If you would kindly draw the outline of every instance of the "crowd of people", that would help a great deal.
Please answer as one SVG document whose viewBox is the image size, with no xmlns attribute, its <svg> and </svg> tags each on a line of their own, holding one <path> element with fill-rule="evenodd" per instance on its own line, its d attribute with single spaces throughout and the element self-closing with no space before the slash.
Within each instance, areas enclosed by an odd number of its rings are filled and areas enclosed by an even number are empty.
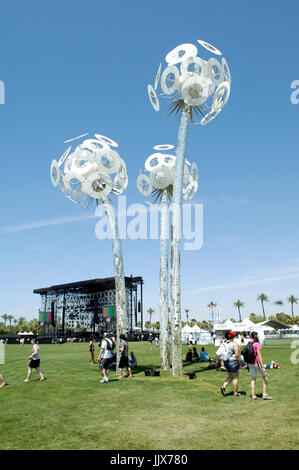
<svg viewBox="0 0 299 470">
<path fill-rule="evenodd" d="M 235 340 L 236 333 L 227 330 L 223 344 L 225 343 L 225 359 L 219 356 L 214 359 L 210 357 L 203 346 L 199 354 L 196 347 L 190 344 L 186 356 L 186 362 L 208 363 L 208 369 L 214 369 L 227 372 L 227 377 L 220 389 L 222 396 L 226 396 L 227 388 L 231 383 L 233 386 L 233 393 L 235 397 L 239 397 L 243 395 L 238 391 L 238 385 L 239 373 L 246 368 L 250 372 L 251 380 L 251 397 L 254 401 L 258 399 L 255 391 L 256 387 L 257 374 L 261 376 L 263 381 L 262 385 L 263 389 L 262 398 L 269 401 L 273 398 L 267 393 L 268 381 L 268 376 L 266 370 L 280 368 L 280 363 L 273 361 L 266 364 L 264 363 L 261 352 L 261 345 L 256 332 L 252 332 L 250 342 L 252 349 L 253 358 L 250 362 L 246 362 L 239 350 L 239 346 Z M 91 338 L 89 342 L 89 360 L 90 364 L 98 362 L 102 375 L 101 383 L 107 383 L 109 380 L 109 371 L 119 369 L 119 380 L 124 379 L 126 372 L 129 378 L 133 377 L 132 371 L 137 367 L 137 358 L 132 350 L 129 354 L 129 349 L 127 339 L 124 334 L 120 334 L 120 341 L 118 346 L 119 354 L 119 361 L 117 365 L 116 343 L 116 339 L 113 333 L 105 333 L 103 339 L 99 345 L 100 351 L 96 361 L 95 358 L 95 339 Z M 40 368 L 40 363 L 39 346 L 36 339 L 31 339 L 32 351 L 29 357 L 29 362 L 27 376 L 24 382 L 29 383 L 33 369 L 38 373 L 41 381 L 45 380 L 44 376 Z M 159 336 L 154 337 L 150 332 L 148 339 L 149 345 L 149 349 L 152 350 L 152 344 L 154 340 L 158 349 L 159 345 Z M 0 375 L 0 389 L 6 385 L 1 373 Z"/>
</svg>

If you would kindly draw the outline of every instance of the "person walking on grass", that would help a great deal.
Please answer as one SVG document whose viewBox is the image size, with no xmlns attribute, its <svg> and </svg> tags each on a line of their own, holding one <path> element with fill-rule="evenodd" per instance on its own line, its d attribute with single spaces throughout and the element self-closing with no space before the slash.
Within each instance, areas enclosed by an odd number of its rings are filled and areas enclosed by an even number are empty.
<svg viewBox="0 0 299 470">
<path fill-rule="evenodd" d="M 258 336 L 257 332 L 251 332 L 251 338 L 250 342 L 252 342 L 254 353 L 256 357 L 254 364 L 248 364 L 251 375 L 251 398 L 256 401 L 258 398 L 255 393 L 256 380 L 257 376 L 257 372 L 262 376 L 263 380 L 263 393 L 262 398 L 266 400 L 270 400 L 273 398 L 267 394 L 268 379 L 261 353 L 261 344 L 259 343 Z"/>
<path fill-rule="evenodd" d="M 0 388 L 4 387 L 6 385 L 4 380 L 1 374 L 0 375 Z"/>
<path fill-rule="evenodd" d="M 242 369 L 242 365 L 240 360 L 239 349 L 237 344 L 234 340 L 235 333 L 230 330 L 225 333 L 225 338 L 227 346 L 228 352 L 228 359 L 224 361 L 224 366 L 228 372 L 228 376 L 221 388 L 221 392 L 224 397 L 226 394 L 226 389 L 228 385 L 232 382 L 233 386 L 234 396 L 237 397 L 242 396 L 242 394 L 238 392 L 238 377 L 239 373 Z"/>
<path fill-rule="evenodd" d="M 100 346 L 100 353 L 98 357 L 98 361 L 101 361 L 99 365 L 102 372 L 103 379 L 99 381 L 102 383 L 108 383 L 109 379 L 108 377 L 109 375 L 109 368 L 111 361 L 112 356 L 113 358 L 113 352 L 114 344 L 113 340 L 109 337 L 107 333 L 106 332 Z"/>
<path fill-rule="evenodd" d="M 124 377 L 123 372 L 124 369 L 127 369 L 129 373 L 128 377 L 132 377 L 131 367 L 129 366 L 128 355 L 128 348 L 127 339 L 125 335 L 121 334 L 120 337 L 119 351 L 121 352 L 121 356 L 120 358 L 119 365 L 120 375 L 118 379 L 122 379 Z"/>
<path fill-rule="evenodd" d="M 94 353 L 95 347 L 94 342 L 94 338 L 91 338 L 91 339 L 89 343 L 89 350 L 90 354 L 89 356 L 90 364 L 95 363 L 96 363 L 96 362 L 94 358 Z"/>
<path fill-rule="evenodd" d="M 29 358 L 30 361 L 28 369 L 27 378 L 23 381 L 28 383 L 30 379 L 32 373 L 32 369 L 35 369 L 37 373 L 38 373 L 40 377 L 40 381 L 44 381 L 45 380 L 42 372 L 40 368 L 40 364 L 39 347 L 36 339 L 31 339 L 31 343 L 33 346 L 32 352 Z"/>
</svg>

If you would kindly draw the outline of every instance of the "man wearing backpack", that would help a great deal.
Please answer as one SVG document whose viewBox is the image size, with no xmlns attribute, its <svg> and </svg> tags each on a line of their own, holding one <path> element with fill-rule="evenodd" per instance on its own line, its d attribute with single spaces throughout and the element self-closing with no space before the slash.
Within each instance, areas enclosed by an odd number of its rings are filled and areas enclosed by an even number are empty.
<svg viewBox="0 0 299 470">
<path fill-rule="evenodd" d="M 107 333 L 106 333 L 101 343 L 100 349 L 100 353 L 98 359 L 100 362 L 100 368 L 102 372 L 103 378 L 100 382 L 102 383 L 106 383 L 110 380 L 108 378 L 109 372 L 109 366 L 111 362 L 111 358 L 113 357 L 113 350 L 115 346 L 114 341 L 109 337 Z"/>
<path fill-rule="evenodd" d="M 250 343 L 251 341 L 253 349 L 254 350 L 255 358 L 253 363 L 248 363 L 250 374 L 251 372 L 251 391 L 253 400 L 257 400 L 259 398 L 255 394 L 255 388 L 257 375 L 257 371 L 262 376 L 263 380 L 263 399 L 267 400 L 271 400 L 273 398 L 267 394 L 268 377 L 267 376 L 266 369 L 264 368 L 264 364 L 261 353 L 261 346 L 259 342 L 257 332 L 252 331 Z"/>
</svg>

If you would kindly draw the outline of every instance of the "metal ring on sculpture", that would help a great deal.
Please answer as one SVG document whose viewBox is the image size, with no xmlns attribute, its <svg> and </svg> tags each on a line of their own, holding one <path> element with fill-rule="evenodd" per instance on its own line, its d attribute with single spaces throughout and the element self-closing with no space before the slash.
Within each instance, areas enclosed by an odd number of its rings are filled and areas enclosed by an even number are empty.
<svg viewBox="0 0 299 470">
<path fill-rule="evenodd" d="M 159 150 L 163 151 L 166 150 L 170 150 L 174 148 L 174 145 L 168 144 L 163 144 L 161 145 L 157 145 L 152 148 L 155 150 Z"/>
<path fill-rule="evenodd" d="M 156 93 L 153 87 L 149 83 L 147 90 L 148 88 L 148 93 L 149 99 L 154 110 L 158 112 L 160 108 L 159 101 Z"/>
<path fill-rule="evenodd" d="M 85 181 L 85 177 L 84 176 L 70 171 L 70 172 L 64 175 L 63 180 L 66 191 L 70 194 L 77 197 L 80 197 L 84 195 L 84 193 L 82 189 Z M 76 190 L 72 187 L 71 187 L 70 183 L 72 180 L 76 180 L 80 182 L 81 184 L 81 189 Z"/>
<path fill-rule="evenodd" d="M 209 95 L 209 85 L 206 79 L 199 76 L 191 76 L 184 81 L 182 87 L 182 95 L 187 104 L 191 106 L 197 106 L 205 102 Z M 195 97 L 194 93 L 197 93 Z"/>
<path fill-rule="evenodd" d="M 187 78 L 195 73 L 195 74 L 203 76 L 207 76 L 208 72 L 207 67 L 207 61 L 206 61 L 201 58 L 196 56 L 194 57 L 190 56 L 185 59 L 181 64 L 180 70 L 182 75 Z M 188 68 L 191 64 L 195 64 L 194 71 L 195 72 L 189 72 Z"/>
<path fill-rule="evenodd" d="M 88 176 L 88 177 L 85 181 L 82 186 L 82 190 L 90 196 L 91 198 L 98 199 L 104 198 L 108 196 L 112 188 L 112 181 L 110 176 L 105 173 L 97 171 Z"/>
<path fill-rule="evenodd" d="M 192 199 L 192 198 L 197 191 L 198 187 L 198 185 L 197 181 L 191 181 L 186 188 L 183 189 L 183 197 L 185 200 L 189 200 Z"/>
<path fill-rule="evenodd" d="M 137 185 L 138 189 L 142 195 L 147 196 L 149 196 L 151 193 L 153 188 L 149 177 L 143 174 L 142 174 L 138 176 L 137 181 Z M 144 184 L 141 184 L 145 182 L 145 186 Z"/>
<path fill-rule="evenodd" d="M 199 176 L 199 172 L 197 164 L 194 161 L 191 166 L 190 173 L 190 174 L 192 181 L 197 181 L 198 183 Z"/>
<path fill-rule="evenodd" d="M 125 162 L 120 157 L 120 165 L 118 170 L 118 174 L 120 178 L 120 180 L 125 180 L 127 177 L 127 170 Z"/>
<path fill-rule="evenodd" d="M 161 86 L 162 90 L 166 95 L 170 95 L 175 92 L 178 87 L 179 77 L 180 76 L 178 68 L 174 65 L 169 65 L 163 72 L 161 78 Z M 172 74 L 175 77 L 172 79 L 173 83 L 170 87 L 167 83 L 167 77 Z"/>
<path fill-rule="evenodd" d="M 157 153 L 152 154 L 146 159 L 145 164 L 145 169 L 150 172 L 156 167 L 158 167 L 160 164 L 159 156 L 164 155 L 162 154 L 157 152 Z"/>
<path fill-rule="evenodd" d="M 164 166 L 168 168 L 171 168 L 175 166 L 176 160 L 176 156 L 171 154 L 160 154 L 158 158 L 159 163 L 157 166 L 157 167 Z"/>
<path fill-rule="evenodd" d="M 220 110 L 224 107 L 227 102 L 229 98 L 230 92 L 230 86 L 229 82 L 225 81 L 227 82 L 222 82 L 216 90 L 216 91 L 213 98 L 213 102 L 212 109 L 216 110 Z"/>
<path fill-rule="evenodd" d="M 97 169 L 95 163 L 90 163 L 89 156 L 90 152 L 86 150 L 83 150 L 78 157 L 72 157 L 71 172 L 78 174 L 82 174 L 81 175 L 86 177 Z"/>
<path fill-rule="evenodd" d="M 111 173 L 115 173 L 117 172 L 119 168 L 121 163 L 119 154 L 116 151 L 109 148 L 110 149 L 104 149 L 96 151 L 94 155 L 96 165 L 97 165 L 99 171 L 102 172 Z M 103 161 L 104 157 L 109 164 L 109 166 L 104 165 Z"/>
<path fill-rule="evenodd" d="M 68 147 L 68 148 L 63 154 L 60 158 L 58 162 L 58 167 L 60 167 L 64 162 L 68 156 L 71 149 L 71 146 Z"/>
<path fill-rule="evenodd" d="M 120 178 L 119 172 L 115 178 L 113 182 L 112 189 L 115 193 L 120 194 L 122 194 L 125 190 L 127 188 L 128 182 L 128 177 L 127 175 L 125 179 Z"/>
<path fill-rule="evenodd" d="M 214 58 L 210 58 L 208 61 L 208 74 L 212 82 L 216 85 L 218 85 L 223 82 L 224 77 L 224 73 L 222 67 L 222 66 L 218 60 Z M 213 67 L 217 67 L 215 68 L 218 69 L 218 72 L 215 72 L 213 68 Z M 216 75 L 219 75 L 217 79 L 216 76 Z"/>
<path fill-rule="evenodd" d="M 80 146 L 79 146 L 81 150 L 86 149 L 90 150 L 91 152 L 95 152 L 96 150 L 100 150 L 104 148 L 110 148 L 108 144 L 103 141 L 101 141 L 97 139 L 86 139 L 88 140 L 84 140 Z"/>
<path fill-rule="evenodd" d="M 109 146 L 116 147 L 117 149 L 118 145 L 116 142 L 109 138 L 105 136 L 99 134 L 95 134 L 96 139 L 100 141 L 100 142 Z"/>
<path fill-rule="evenodd" d="M 87 205 L 78 200 L 77 200 L 72 197 L 68 195 L 65 195 L 65 197 L 66 197 L 73 202 L 85 208 L 87 208 Z"/>
<path fill-rule="evenodd" d="M 185 164 L 184 163 L 184 168 L 183 183 L 185 184 L 189 184 L 190 180 L 190 175 L 188 166 Z"/>
<path fill-rule="evenodd" d="M 228 82 L 231 83 L 231 73 L 227 62 L 225 58 L 223 56 L 222 59 L 222 69 L 225 77 Z"/>
<path fill-rule="evenodd" d="M 154 84 L 154 88 L 156 91 L 161 75 L 161 73 L 162 63 L 160 63 L 156 76 Z"/>
<path fill-rule="evenodd" d="M 213 53 L 217 55 L 222 55 L 222 53 L 216 48 L 212 45 L 208 43 L 205 41 L 201 40 L 197 40 L 198 43 L 206 49 Z"/>
<path fill-rule="evenodd" d="M 201 125 L 205 125 L 209 123 L 218 116 L 218 115 L 221 111 L 222 108 L 218 109 L 217 110 L 212 108 L 211 110 L 200 122 Z"/>
<path fill-rule="evenodd" d="M 55 160 L 52 160 L 50 168 L 50 175 L 51 181 L 53 186 L 56 187 L 58 186 L 61 172 L 60 171 L 58 166 L 58 162 L 54 159 Z"/>
<path fill-rule="evenodd" d="M 153 169 L 151 173 L 150 174 L 150 180 L 152 184 L 155 189 L 164 189 L 168 187 L 173 181 L 172 175 L 168 168 L 162 167 L 158 167 L 154 169 Z"/>
<path fill-rule="evenodd" d="M 188 43 L 184 44 L 182 44 L 178 46 L 172 50 L 167 54 L 165 58 L 166 62 L 170 65 L 173 65 L 182 62 L 185 58 L 189 56 L 194 56 L 194 58 L 197 54 L 197 48 L 195 45 Z"/>
</svg>

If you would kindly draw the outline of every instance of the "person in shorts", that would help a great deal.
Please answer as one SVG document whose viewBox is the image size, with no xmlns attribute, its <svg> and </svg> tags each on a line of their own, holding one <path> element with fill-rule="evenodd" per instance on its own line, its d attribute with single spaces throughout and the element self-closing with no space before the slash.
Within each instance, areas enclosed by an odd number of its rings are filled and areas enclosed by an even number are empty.
<svg viewBox="0 0 299 470">
<path fill-rule="evenodd" d="M 119 367 L 120 373 L 119 379 L 121 379 L 124 377 L 123 373 L 124 369 L 128 369 L 130 379 L 132 377 L 131 368 L 129 364 L 128 357 L 128 348 L 127 339 L 125 335 L 121 334 L 120 337 L 119 350 L 121 354 L 121 355 L 118 367 Z"/>
<path fill-rule="evenodd" d="M 252 396 L 250 397 L 254 400 L 257 400 L 258 398 L 255 393 L 255 389 L 257 374 L 258 372 L 262 376 L 263 380 L 263 393 L 262 397 L 266 400 L 270 400 L 273 398 L 267 394 L 268 376 L 267 378 L 266 368 L 265 368 L 261 353 L 261 344 L 259 343 L 258 336 L 257 332 L 251 332 L 251 338 L 250 342 L 252 342 L 255 355 L 255 362 L 252 364 L 248 364 L 249 370 L 251 374 L 251 392 Z"/>
<path fill-rule="evenodd" d="M 33 346 L 32 352 L 30 356 L 29 357 L 29 365 L 28 369 L 27 378 L 23 381 L 28 383 L 30 379 L 32 371 L 32 369 L 35 369 L 37 373 L 38 373 L 40 377 L 40 381 L 44 381 L 44 377 L 42 372 L 40 368 L 40 364 L 39 347 L 36 339 L 31 339 L 31 343 Z"/>
<path fill-rule="evenodd" d="M 226 394 L 226 387 L 232 382 L 233 384 L 234 396 L 237 397 L 241 396 L 242 394 L 238 392 L 238 379 L 239 371 L 242 370 L 242 365 L 240 359 L 238 344 L 234 341 L 235 333 L 230 330 L 225 333 L 225 339 L 228 347 L 228 351 L 229 357 L 228 359 L 224 361 L 224 366 L 228 373 L 228 376 L 221 388 L 221 392 L 224 397 Z"/>
<path fill-rule="evenodd" d="M 89 354 L 90 352 L 89 356 L 90 364 L 95 363 L 96 363 L 95 359 L 94 358 L 94 353 L 95 347 L 94 342 L 94 338 L 91 338 L 89 344 Z"/>
<path fill-rule="evenodd" d="M 102 380 L 99 381 L 102 383 L 108 383 L 109 379 L 108 377 L 109 375 L 109 367 L 111 363 L 111 359 L 113 356 L 113 348 L 114 344 L 112 338 L 109 337 L 108 334 L 105 334 L 100 346 L 100 353 L 98 359 L 100 362 L 99 366 L 102 372 L 102 376 L 103 376 Z"/>
</svg>

